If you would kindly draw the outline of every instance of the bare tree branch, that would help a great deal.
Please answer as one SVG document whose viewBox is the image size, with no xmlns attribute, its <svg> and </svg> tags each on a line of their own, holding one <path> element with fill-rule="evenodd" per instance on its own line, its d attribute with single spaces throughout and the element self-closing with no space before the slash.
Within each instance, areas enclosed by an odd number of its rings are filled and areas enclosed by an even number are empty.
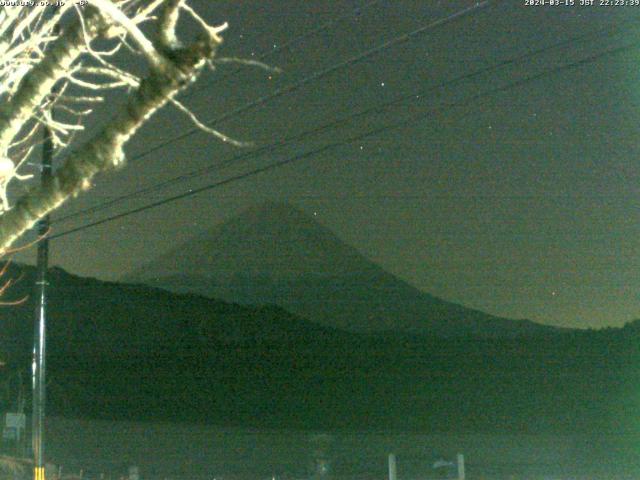
<svg viewBox="0 0 640 480">
<path fill-rule="evenodd" d="M 9 101 L 0 105 L 0 155 L 3 151 L 5 156 L 10 144 L 41 104 L 46 96 L 50 94 L 56 82 L 66 76 L 74 61 L 83 53 L 84 37 L 82 26 L 79 21 L 67 29 L 61 36 L 52 43 L 45 57 L 24 76 L 16 92 Z M 96 35 L 99 29 L 106 26 L 98 9 L 89 8 L 84 19 L 85 28 L 89 34 Z"/>
<path fill-rule="evenodd" d="M 73 1 L 53 11 L 41 6 L 25 9 L 8 6 L 0 11 L 0 256 L 9 251 L 11 245 L 40 219 L 89 186 L 97 173 L 112 169 L 124 162 L 124 148 L 128 141 L 157 110 L 170 102 L 186 114 L 196 126 L 226 142 L 244 145 L 201 123 L 188 108 L 174 98 L 195 80 L 205 65 L 213 61 L 217 46 L 222 42 L 221 34 L 228 25 L 211 26 L 183 0 L 89 0 L 89 6 L 80 9 Z M 56 157 L 65 152 L 64 162 L 43 185 L 31 185 L 23 196 L 11 206 L 7 195 L 7 187 L 11 181 L 26 181 L 32 176 L 19 174 L 17 169 L 29 156 L 37 142 L 35 136 L 42 124 L 50 130 Z M 83 124 L 102 100 L 102 90 L 119 88 L 132 92 L 118 113 L 101 127 L 96 134 L 82 145 L 75 145 L 74 133 L 83 129 Z M 116 65 L 111 59 L 124 46 L 145 59 L 150 72 L 143 78 Z M 176 27 L 182 14 L 200 30 L 202 39 L 184 47 L 176 36 Z M 139 25 L 145 22 L 155 22 L 155 35 L 148 38 Z M 93 44 L 97 38 L 104 40 L 98 51 Z M 51 112 L 55 107 L 62 116 L 54 118 Z"/>
<path fill-rule="evenodd" d="M 193 81 L 208 59 L 212 57 L 217 45 L 208 39 L 193 44 L 188 47 L 174 51 L 170 62 L 161 70 L 154 70 L 146 77 L 124 107 L 100 132 L 71 154 L 45 185 L 33 187 L 18 202 L 13 208 L 0 217 L 0 254 L 6 250 L 18 237 L 31 228 L 41 218 L 59 206 L 67 199 L 79 193 L 83 188 L 97 173 L 114 168 L 124 161 L 123 147 L 147 119 L 181 90 Z"/>
</svg>

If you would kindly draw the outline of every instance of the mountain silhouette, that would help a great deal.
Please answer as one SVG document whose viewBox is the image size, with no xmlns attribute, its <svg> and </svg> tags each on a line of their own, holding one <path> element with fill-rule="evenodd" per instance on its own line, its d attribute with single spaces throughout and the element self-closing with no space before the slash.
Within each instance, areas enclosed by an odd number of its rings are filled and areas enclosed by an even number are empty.
<svg viewBox="0 0 640 480">
<path fill-rule="evenodd" d="M 410 335 L 511 337 L 522 335 L 548 334 L 562 329 L 542 325 L 526 320 L 514 320 L 497 317 L 447 301 L 421 291 L 378 266 L 341 240 L 331 231 L 295 207 L 279 203 L 266 203 L 249 209 L 219 225 L 174 248 L 126 277 L 124 281 L 142 283 L 180 293 L 190 292 L 245 305 L 275 304 L 297 315 L 322 325 L 354 332 L 371 333 L 393 332 Z"/>
</svg>

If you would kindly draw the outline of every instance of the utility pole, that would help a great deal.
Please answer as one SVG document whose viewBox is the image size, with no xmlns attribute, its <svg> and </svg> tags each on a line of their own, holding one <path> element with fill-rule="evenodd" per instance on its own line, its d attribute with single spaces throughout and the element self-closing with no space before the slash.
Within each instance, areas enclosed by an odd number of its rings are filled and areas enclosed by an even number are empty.
<svg viewBox="0 0 640 480">
<path fill-rule="evenodd" d="M 46 398 L 46 335 L 48 271 L 50 216 L 46 215 L 38 223 L 38 232 L 37 267 L 35 289 L 36 307 L 34 327 L 34 339 L 32 369 L 32 446 L 34 458 L 34 480 L 45 480 L 45 446 L 44 425 Z M 54 147 L 52 130 L 49 124 L 44 125 L 40 181 L 43 186 L 50 181 L 52 176 L 52 163 Z M 49 97 L 51 101 L 50 110 L 50 119 L 54 118 L 54 108 L 53 103 L 59 91 L 59 86 L 55 84 Z M 60 35 L 60 27 L 57 23 L 53 29 L 54 35 Z M 58 7 L 53 7 L 55 12 Z"/>
<path fill-rule="evenodd" d="M 44 425 L 46 398 L 46 336 L 48 269 L 50 216 L 46 215 L 38 223 L 37 231 L 39 239 L 37 253 L 37 267 L 35 288 L 36 310 L 34 326 L 34 339 L 32 369 L 32 445 L 34 459 L 34 480 L 45 480 L 45 463 L 44 456 L 45 446 Z M 40 182 L 43 186 L 52 179 L 52 163 L 54 147 L 53 134 L 50 125 L 44 124 Z M 50 110 L 51 119 L 55 118 L 53 102 L 60 88 L 55 84 L 49 97 L 51 101 Z M 53 30 L 54 35 L 58 35 L 61 27 L 57 23 Z M 53 7 L 55 12 L 58 7 Z"/>
<path fill-rule="evenodd" d="M 34 480 L 45 480 L 44 447 L 44 427 L 46 392 L 46 364 L 45 360 L 46 346 L 47 292 L 47 278 L 49 241 L 47 237 L 50 226 L 50 218 L 48 214 L 38 222 L 38 231 L 39 239 L 37 253 L 37 268 L 35 288 L 36 300 L 36 315 L 34 329 L 34 340 L 32 370 L 33 402 L 32 415 L 32 443 L 34 458 Z M 45 184 L 52 175 L 52 164 L 53 148 L 52 133 L 49 126 L 45 126 L 44 133 L 42 155 L 41 182 Z"/>
</svg>

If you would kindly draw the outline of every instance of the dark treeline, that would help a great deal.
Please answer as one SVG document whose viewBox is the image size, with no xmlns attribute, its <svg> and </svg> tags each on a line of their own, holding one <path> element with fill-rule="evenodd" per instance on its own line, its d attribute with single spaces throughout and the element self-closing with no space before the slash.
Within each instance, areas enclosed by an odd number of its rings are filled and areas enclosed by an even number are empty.
<svg viewBox="0 0 640 480">
<path fill-rule="evenodd" d="M 479 432 L 640 433 L 636 412 L 640 406 L 640 324 L 634 322 L 621 329 L 579 331 L 512 339 L 410 337 L 391 333 L 374 337 L 342 332 L 299 319 L 277 307 L 246 307 L 189 295 L 175 295 L 161 290 L 78 278 L 53 269 L 48 348 L 49 413 L 66 416 L 117 419 L 178 421 L 266 427 L 346 430 L 457 431 Z M 4 307 L 1 313 L 5 384 L 10 385 L 11 373 L 21 369 L 26 380 L 30 363 L 33 306 L 30 301 L 19 307 Z M 28 291 L 28 277 L 10 292 L 16 298 Z M 9 409 L 15 389 L 5 388 L 3 409 Z"/>
</svg>

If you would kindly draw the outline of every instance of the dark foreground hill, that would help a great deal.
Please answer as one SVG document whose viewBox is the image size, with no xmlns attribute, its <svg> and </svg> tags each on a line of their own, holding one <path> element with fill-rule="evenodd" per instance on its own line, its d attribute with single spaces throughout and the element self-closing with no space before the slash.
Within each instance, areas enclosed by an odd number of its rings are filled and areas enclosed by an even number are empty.
<svg viewBox="0 0 640 480">
<path fill-rule="evenodd" d="M 335 234 L 298 209 L 287 204 L 267 203 L 247 210 L 212 229 L 173 249 L 127 277 L 126 281 L 140 282 L 178 292 L 189 292 L 247 305 L 275 304 L 297 315 L 320 324 L 344 330 L 365 333 L 394 331 L 415 335 L 509 337 L 557 332 L 562 330 L 528 321 L 500 318 L 441 299 L 417 289 L 386 271 L 337 238 Z"/>
<path fill-rule="evenodd" d="M 323 429 L 386 429 L 422 431 L 601 432 L 640 431 L 636 412 L 640 406 L 640 355 L 638 351 L 640 332 L 634 323 L 623 329 L 504 339 L 368 336 L 321 327 L 274 307 L 245 307 L 193 295 L 178 295 L 140 285 L 127 285 L 80 278 L 55 268 L 51 272 L 51 291 L 48 354 L 49 391 L 48 412 L 58 415 L 114 419 L 182 421 L 260 427 Z M 1 348 L 8 363 L 2 374 L 7 386 L 4 401 L 7 406 L 17 392 L 10 374 L 21 368 L 24 378 L 29 379 L 33 305 L 30 301 L 20 307 L 4 307 L 0 313 Z M 24 277 L 7 299 L 20 297 L 33 276 L 32 268 L 22 268 Z"/>
</svg>

